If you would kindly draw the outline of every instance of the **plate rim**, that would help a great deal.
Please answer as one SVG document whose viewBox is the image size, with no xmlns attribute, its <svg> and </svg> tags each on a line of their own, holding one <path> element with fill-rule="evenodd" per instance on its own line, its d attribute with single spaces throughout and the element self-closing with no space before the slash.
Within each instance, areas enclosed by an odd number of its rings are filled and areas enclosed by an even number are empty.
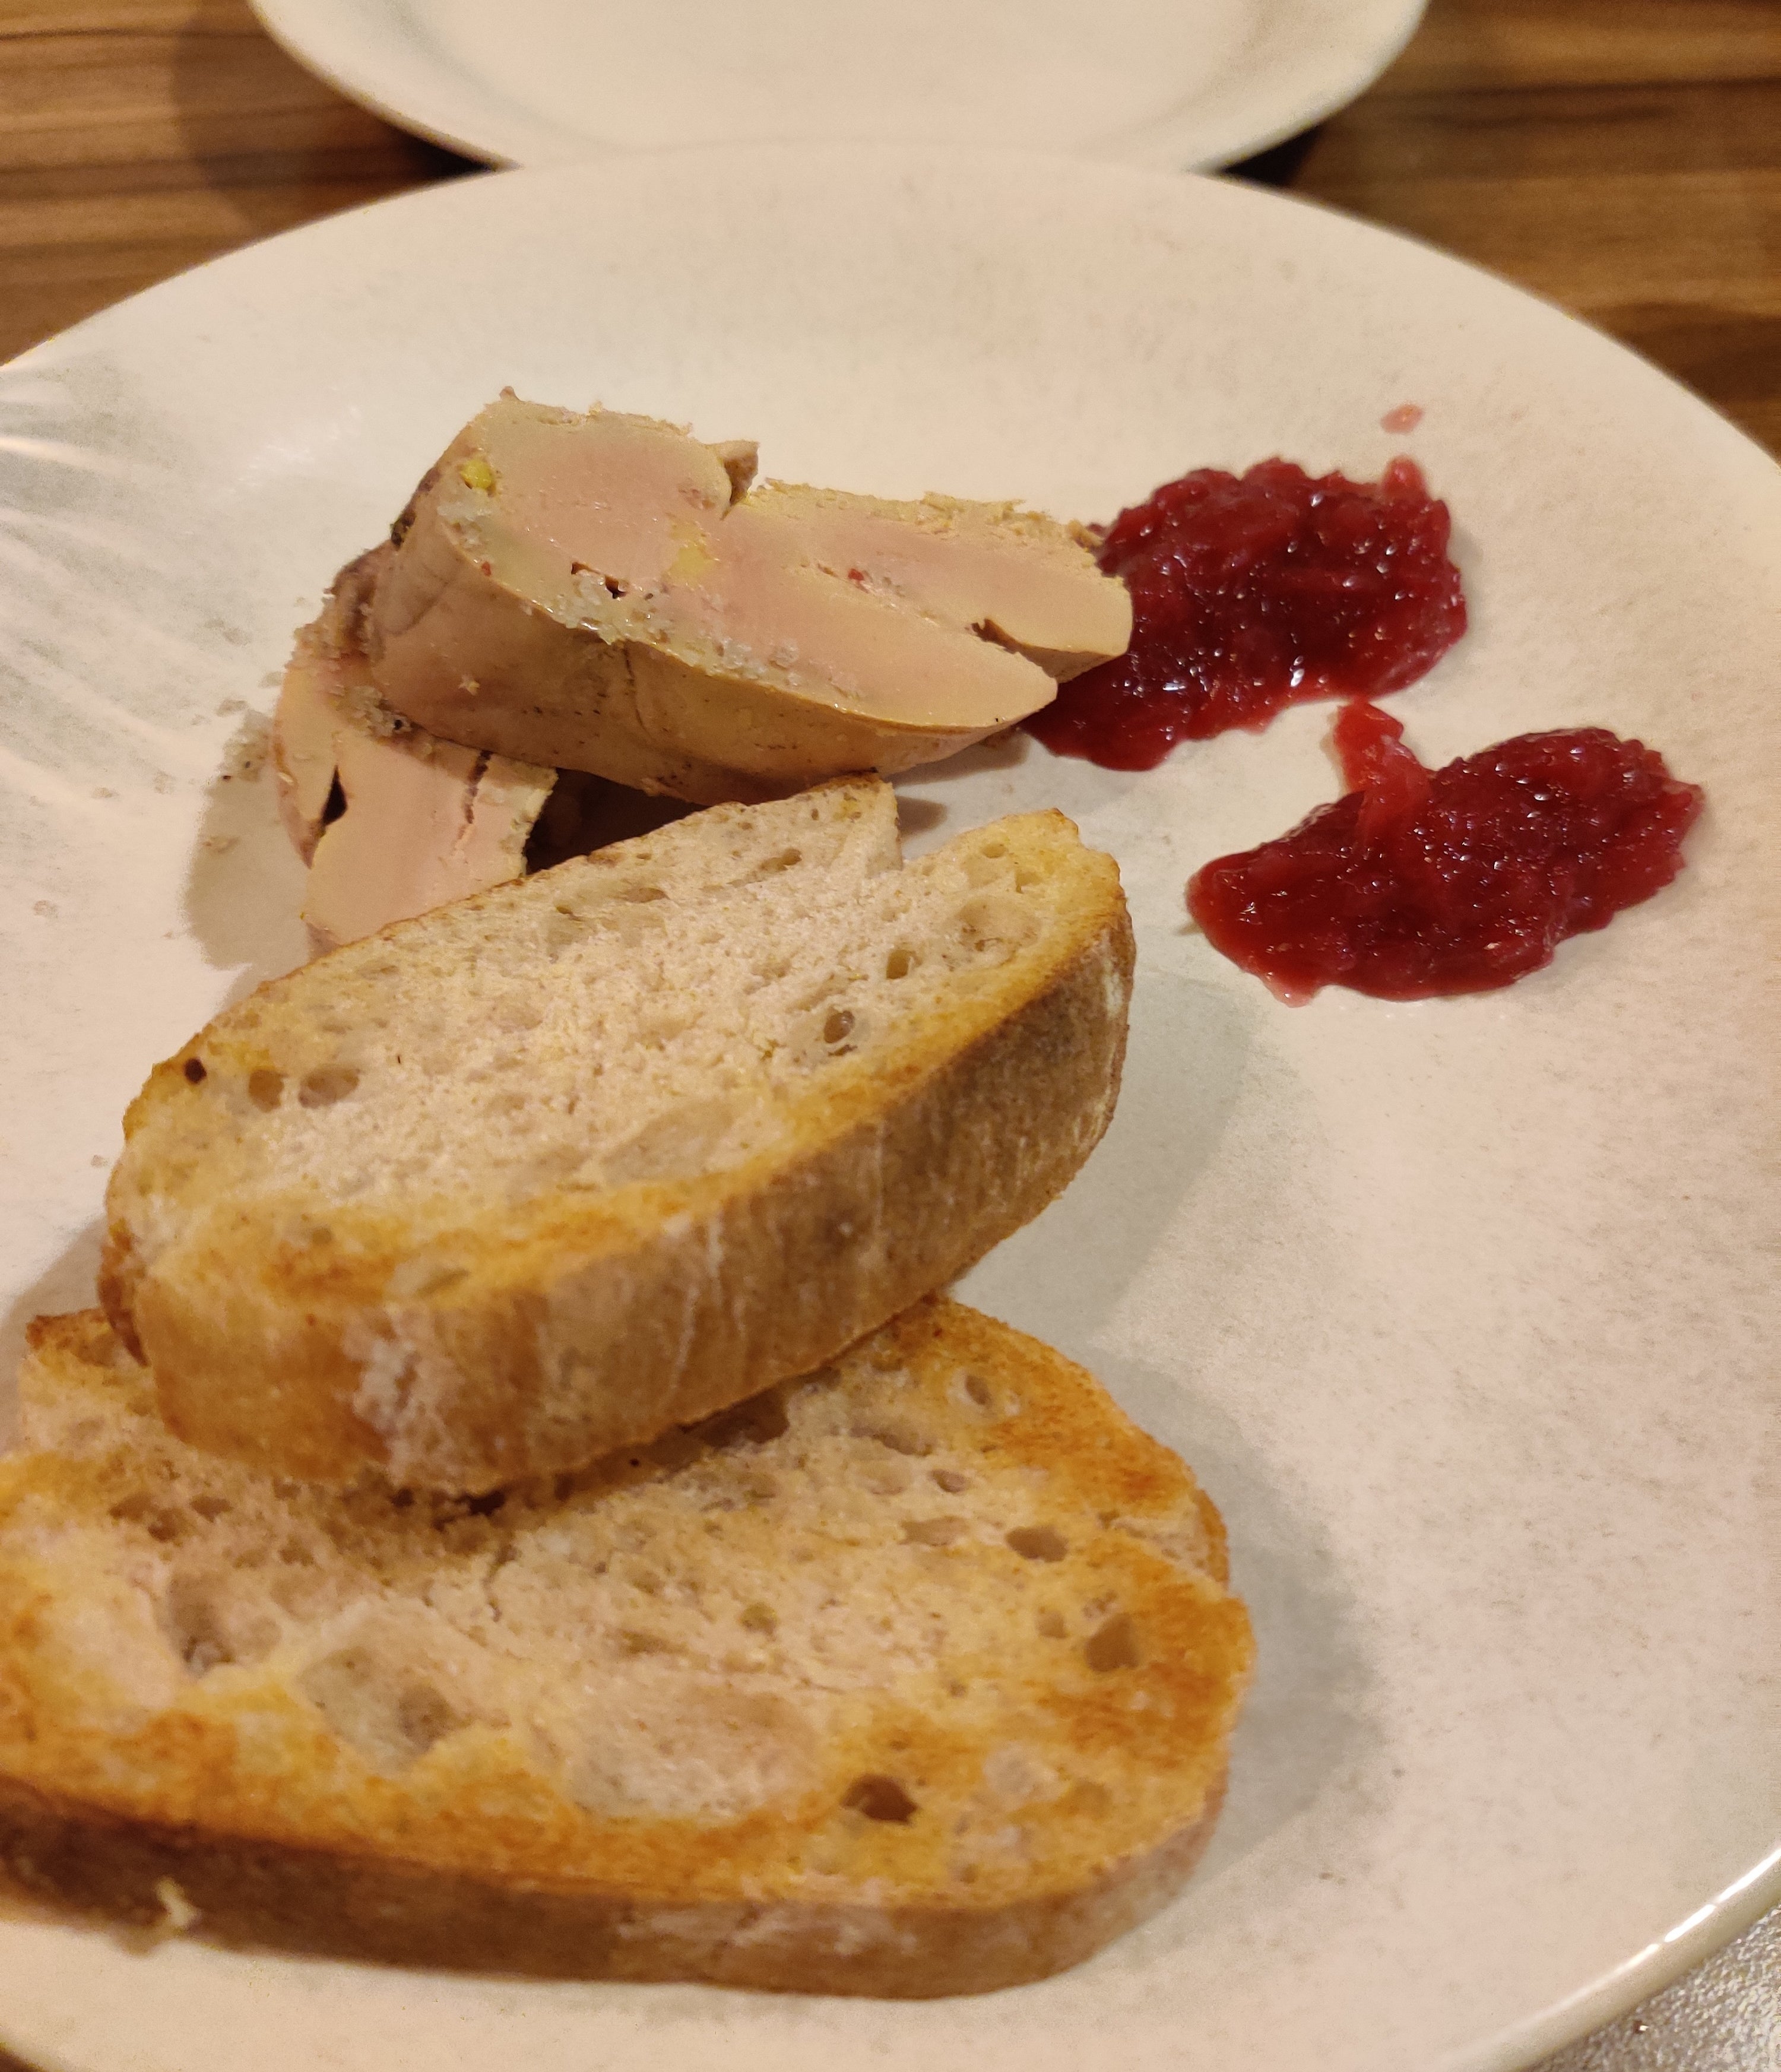
<svg viewBox="0 0 1781 2072">
<path fill-rule="evenodd" d="M 1207 187 L 1248 197 L 1249 203 L 1332 220 L 1368 240 L 1405 247 L 1528 304 L 1634 364 L 1668 393 L 1683 398 L 1774 474 L 1781 475 L 1781 452 L 1773 452 L 1720 407 L 1643 351 L 1549 294 L 1410 230 L 1379 222 L 1324 197 L 1304 195 L 1216 167 L 1189 167 L 1175 173 L 1113 158 L 1090 158 L 1085 162 L 1104 175 L 1198 191 Z M 199 277 L 381 211 L 442 206 L 444 197 L 496 182 L 591 178 L 604 161 L 588 158 L 545 164 L 478 164 L 385 195 L 347 205 L 193 261 L 89 313 L 0 362 L 1 372 L 56 351 Z M 960 144 L 768 141 L 739 146 L 674 145 L 644 153 L 609 153 L 610 158 L 670 161 L 707 155 L 729 163 L 743 157 L 914 162 L 948 157 L 964 165 L 974 162 L 1083 166 L 1084 158 L 1063 150 Z"/>
</svg>

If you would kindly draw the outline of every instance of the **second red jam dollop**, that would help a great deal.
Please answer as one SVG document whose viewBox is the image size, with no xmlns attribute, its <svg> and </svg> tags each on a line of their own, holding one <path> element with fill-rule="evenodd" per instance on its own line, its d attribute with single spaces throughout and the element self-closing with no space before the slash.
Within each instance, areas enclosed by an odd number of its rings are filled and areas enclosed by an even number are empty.
<svg viewBox="0 0 1781 2072">
<path fill-rule="evenodd" d="M 1025 723 L 1051 750 L 1121 770 L 1154 767 L 1178 741 L 1207 738 L 1232 727 L 1259 728 L 1288 703 L 1331 697 L 1373 697 L 1400 689 L 1423 674 L 1459 637 L 1467 621 L 1459 574 L 1447 555 L 1451 520 L 1412 461 L 1392 460 L 1378 484 L 1355 482 L 1337 473 L 1318 478 L 1281 458 L 1260 462 L 1240 477 L 1211 468 L 1188 473 L 1117 516 L 1099 548 L 1100 566 L 1127 582 L 1133 603 L 1133 636 L 1126 653 L 1063 684 L 1055 701 Z"/>
<path fill-rule="evenodd" d="M 1674 779 L 1657 752 L 1596 727 L 1524 735 L 1430 771 L 1401 743 L 1402 725 L 1372 704 L 1355 702 L 1339 713 L 1334 738 L 1351 791 L 1282 838 L 1206 865 L 1188 886 L 1189 910 L 1214 946 L 1289 1001 L 1302 1001 L 1327 983 L 1388 998 L 1407 999 L 1498 989 L 1549 963 L 1560 940 L 1604 927 L 1614 914 L 1652 896 L 1680 870 L 1682 840 L 1702 808 L 1701 790 Z"/>
</svg>

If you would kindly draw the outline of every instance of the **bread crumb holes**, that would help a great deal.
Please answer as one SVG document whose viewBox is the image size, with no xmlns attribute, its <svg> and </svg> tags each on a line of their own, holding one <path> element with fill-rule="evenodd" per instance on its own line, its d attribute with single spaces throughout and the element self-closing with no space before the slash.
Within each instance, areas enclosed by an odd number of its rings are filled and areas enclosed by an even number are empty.
<svg viewBox="0 0 1781 2072">
<path fill-rule="evenodd" d="M 902 1534 L 906 1543 L 940 1548 L 951 1545 L 969 1533 L 969 1521 L 963 1517 L 948 1515 L 905 1522 Z"/>
<path fill-rule="evenodd" d="M 866 1774 L 855 1780 L 843 1796 L 842 1805 L 876 1822 L 903 1824 L 907 1823 L 919 1809 L 916 1803 L 897 1780 L 883 1774 Z"/>
<path fill-rule="evenodd" d="M 357 1069 L 341 1063 L 316 1067 L 305 1075 L 299 1086 L 298 1101 L 304 1108 L 314 1109 L 333 1105 L 353 1093 L 360 1082 Z"/>
<path fill-rule="evenodd" d="M 1137 1627 L 1129 1614 L 1120 1613 L 1108 1618 L 1084 1642 L 1084 1655 L 1089 1667 L 1099 1674 L 1140 1666 L 1141 1657 Z"/>
</svg>

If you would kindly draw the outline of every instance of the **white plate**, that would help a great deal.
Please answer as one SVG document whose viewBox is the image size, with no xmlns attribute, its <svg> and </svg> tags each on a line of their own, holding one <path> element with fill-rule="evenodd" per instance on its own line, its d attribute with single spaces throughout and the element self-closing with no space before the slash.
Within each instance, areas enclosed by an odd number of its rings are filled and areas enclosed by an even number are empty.
<svg viewBox="0 0 1781 2072">
<path fill-rule="evenodd" d="M 167 1947 L 144 1958 L 93 1934 L 19 1920 L 0 1926 L 0 2033 L 15 2049 L 77 2072 L 239 2072 L 241 2066 L 744 2068 L 1233 2068 L 1235 2072 L 1417 2072 L 1517 2066 L 1631 2004 L 1751 1918 L 1781 1885 L 1781 1496 L 1777 1496 L 1775 1038 L 1781 893 L 1781 703 L 1775 697 L 1781 471 L 1727 426 L 1639 360 L 1553 310 L 1404 240 L 1249 188 L 1040 158 L 769 150 L 664 157 L 458 183 L 278 239 L 147 293 L 0 372 L 6 479 L 4 783 L 6 1260 L 12 1316 L 86 1298 L 105 1156 L 140 1078 L 226 998 L 297 956 L 296 878 L 261 788 L 217 775 L 243 698 L 263 709 L 290 633 L 339 562 L 376 536 L 450 433 L 499 387 L 689 419 L 705 436 L 759 435 L 771 471 L 899 495 L 932 486 L 1101 516 L 1186 467 L 1285 455 L 1373 473 L 1396 447 L 1380 417 L 1408 401 L 1427 413 L 1409 444 L 1455 511 L 1474 631 L 1396 709 L 1438 760 L 1534 727 L 1598 722 L 1655 742 L 1712 800 L 1678 883 L 1504 994 L 1399 1006 L 1332 991 L 1288 1010 L 1186 928 L 1183 882 L 1209 855 L 1281 831 L 1335 788 L 1318 707 L 1125 775 L 1053 758 L 1022 737 L 909 785 L 926 832 L 1055 801 L 1121 861 L 1141 943 L 1132 1067 L 1113 1134 L 1063 1201 L 971 1277 L 974 1297 L 1082 1358 L 1199 1470 L 1224 1510 L 1262 1651 L 1220 1832 L 1183 1898 L 1073 1975 L 987 2000 L 894 2006 L 429 1976 Z"/>
<path fill-rule="evenodd" d="M 1228 163 L 1304 129 L 1357 97 L 1388 67 L 1415 30 L 1425 0 L 253 0 L 263 25 L 294 56 L 345 93 L 397 124 L 493 163 L 546 166 L 635 149 L 785 141 L 924 142 L 1062 150 L 1174 171 Z"/>
</svg>

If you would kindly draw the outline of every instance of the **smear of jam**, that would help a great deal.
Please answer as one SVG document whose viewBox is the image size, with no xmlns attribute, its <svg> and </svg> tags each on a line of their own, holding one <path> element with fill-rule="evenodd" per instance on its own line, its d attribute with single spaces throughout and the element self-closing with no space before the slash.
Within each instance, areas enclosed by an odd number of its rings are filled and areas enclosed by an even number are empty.
<svg viewBox="0 0 1781 2072">
<path fill-rule="evenodd" d="M 1125 580 L 1133 596 L 1134 633 L 1126 653 L 1061 685 L 1056 701 L 1024 724 L 1052 750 L 1122 770 L 1154 767 L 1179 740 L 1204 738 L 1232 727 L 1259 728 L 1287 704 L 1319 697 L 1384 695 L 1420 677 L 1463 632 L 1467 619 L 1459 574 L 1448 555 L 1451 519 L 1411 460 L 1393 459 L 1378 483 L 1356 483 L 1337 473 L 1317 478 L 1281 458 L 1262 462 L 1241 475 L 1199 469 L 1165 485 L 1113 522 L 1097 552 L 1101 569 Z"/>
<path fill-rule="evenodd" d="M 1596 929 L 1668 885 L 1682 866 L 1681 842 L 1704 804 L 1701 788 L 1673 779 L 1659 753 L 1596 727 L 1524 735 L 1431 771 L 1402 743 L 1402 724 L 1368 701 L 1343 706 L 1333 735 L 1350 793 L 1315 811 L 1285 837 L 1207 863 L 1188 885 L 1188 909 L 1215 947 L 1291 1002 L 1303 1001 L 1327 983 L 1396 1000 L 1496 989 L 1549 963 L 1560 941 Z"/>
</svg>

